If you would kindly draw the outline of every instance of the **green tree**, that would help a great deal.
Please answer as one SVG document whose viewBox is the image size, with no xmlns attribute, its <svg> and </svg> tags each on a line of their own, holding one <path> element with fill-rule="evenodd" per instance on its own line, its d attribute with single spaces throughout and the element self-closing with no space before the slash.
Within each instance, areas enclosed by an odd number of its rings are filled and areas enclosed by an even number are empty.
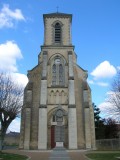
<svg viewBox="0 0 120 160">
<path fill-rule="evenodd" d="M 106 121 L 104 122 L 105 124 L 105 139 L 118 138 L 118 133 L 119 131 L 117 122 L 113 119 L 109 118 L 104 120 Z"/>
<path fill-rule="evenodd" d="M 96 139 L 104 139 L 105 137 L 105 127 L 104 122 L 105 120 L 101 118 L 100 113 L 101 112 L 99 108 L 93 103 L 94 114 L 95 128 Z"/>
</svg>

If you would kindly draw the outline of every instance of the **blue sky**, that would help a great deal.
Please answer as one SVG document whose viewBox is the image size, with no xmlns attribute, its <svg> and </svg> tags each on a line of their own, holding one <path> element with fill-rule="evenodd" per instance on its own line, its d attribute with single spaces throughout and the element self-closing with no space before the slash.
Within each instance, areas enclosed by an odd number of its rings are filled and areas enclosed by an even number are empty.
<svg viewBox="0 0 120 160">
<path fill-rule="evenodd" d="M 90 85 L 92 92 L 92 99 L 95 104 L 101 107 L 103 110 L 107 93 L 109 92 L 111 83 L 116 74 L 117 70 L 120 69 L 120 0 L 56 0 L 16 0 L 0 0 L 0 70 L 11 71 L 16 80 L 25 85 L 27 81 L 26 75 L 28 70 L 32 69 L 38 62 L 38 55 L 40 51 L 40 46 L 43 45 L 44 35 L 43 14 L 56 12 L 58 7 L 58 11 L 60 12 L 73 14 L 72 25 L 72 44 L 75 45 L 75 52 L 77 55 L 77 62 L 83 69 L 88 70 L 88 81 Z M 19 120 L 16 120 L 16 125 L 19 129 Z"/>
</svg>

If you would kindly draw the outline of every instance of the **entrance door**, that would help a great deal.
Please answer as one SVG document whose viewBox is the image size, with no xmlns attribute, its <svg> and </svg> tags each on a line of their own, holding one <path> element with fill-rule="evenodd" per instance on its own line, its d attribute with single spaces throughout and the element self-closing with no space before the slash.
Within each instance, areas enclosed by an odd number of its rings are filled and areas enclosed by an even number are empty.
<svg viewBox="0 0 120 160">
<path fill-rule="evenodd" d="M 55 148 L 55 144 L 56 146 L 55 141 L 55 126 L 53 124 L 51 127 L 51 148 Z"/>
<path fill-rule="evenodd" d="M 64 130 L 64 126 L 55 126 L 55 142 L 64 142 L 64 137 L 65 131 Z"/>
</svg>

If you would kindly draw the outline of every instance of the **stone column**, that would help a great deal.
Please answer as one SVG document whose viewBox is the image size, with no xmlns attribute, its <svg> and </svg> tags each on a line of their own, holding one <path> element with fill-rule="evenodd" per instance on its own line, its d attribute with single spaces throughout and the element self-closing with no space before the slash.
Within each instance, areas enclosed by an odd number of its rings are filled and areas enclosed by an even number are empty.
<svg viewBox="0 0 120 160">
<path fill-rule="evenodd" d="M 72 51 L 68 52 L 69 66 L 69 99 L 68 114 L 68 129 L 69 145 L 69 149 L 77 149 L 77 123 L 76 112 L 75 97 L 74 82 L 74 78 L 73 65 L 72 52 L 70 52 Z"/>
<path fill-rule="evenodd" d="M 26 93 L 26 102 L 25 109 L 25 113 L 24 117 L 25 115 L 24 119 L 25 117 L 24 122 L 25 120 L 24 125 L 24 149 L 30 149 L 30 133 L 31 131 L 30 130 L 31 126 L 30 128 L 31 122 L 31 112 L 32 98 L 32 90 L 27 90 Z"/>
<path fill-rule="evenodd" d="M 31 108 L 26 108 L 25 111 L 25 128 L 24 141 L 24 149 L 31 149 L 29 148 L 30 144 L 30 128 L 31 114 Z"/>
<path fill-rule="evenodd" d="M 39 107 L 39 124 L 38 129 L 39 127 L 38 134 L 38 149 L 47 149 L 47 107 L 43 106 L 42 108 L 42 105 L 40 109 Z"/>
<path fill-rule="evenodd" d="M 68 127 L 69 141 L 69 149 L 77 149 L 77 128 L 76 113 L 76 108 L 73 106 L 69 106 L 68 113 Z"/>
<path fill-rule="evenodd" d="M 86 145 L 86 149 L 90 149 L 91 147 L 91 123 L 90 114 L 89 101 L 88 94 L 88 90 L 84 90 L 83 93 L 84 100 L 85 112 L 85 135 Z"/>
<path fill-rule="evenodd" d="M 43 64 L 42 77 L 41 81 L 40 100 L 39 114 L 39 118 L 38 133 L 38 149 L 47 149 L 47 52 L 43 52 Z"/>
<path fill-rule="evenodd" d="M 44 51 L 43 54 L 43 66 L 42 75 L 42 79 L 46 79 L 47 75 L 47 51 Z"/>
<path fill-rule="evenodd" d="M 69 79 L 74 79 L 73 65 L 72 51 L 69 51 L 68 53 L 68 57 L 69 63 L 68 61 L 69 65 Z"/>
</svg>

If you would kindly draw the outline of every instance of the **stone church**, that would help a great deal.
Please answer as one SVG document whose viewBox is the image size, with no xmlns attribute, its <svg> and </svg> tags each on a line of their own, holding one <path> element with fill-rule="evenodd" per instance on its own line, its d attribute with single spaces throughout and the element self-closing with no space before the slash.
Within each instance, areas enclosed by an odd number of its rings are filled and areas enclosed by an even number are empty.
<svg viewBox="0 0 120 160">
<path fill-rule="evenodd" d="M 41 47 L 41 51 L 38 57 L 38 64 L 32 69 L 28 71 L 28 77 L 29 81 L 24 91 L 24 99 L 22 111 L 21 124 L 20 142 L 19 147 L 21 149 L 51 149 L 57 146 L 63 146 L 69 149 L 95 149 L 95 136 L 94 119 L 94 115 L 91 98 L 91 91 L 89 86 L 87 82 L 88 73 L 76 63 L 77 59 L 77 55 L 74 51 L 74 46 L 72 43 L 71 35 L 71 31 L 72 15 L 63 13 L 55 12 L 57 13 L 43 14 L 44 26 L 44 43 Z"/>
</svg>

